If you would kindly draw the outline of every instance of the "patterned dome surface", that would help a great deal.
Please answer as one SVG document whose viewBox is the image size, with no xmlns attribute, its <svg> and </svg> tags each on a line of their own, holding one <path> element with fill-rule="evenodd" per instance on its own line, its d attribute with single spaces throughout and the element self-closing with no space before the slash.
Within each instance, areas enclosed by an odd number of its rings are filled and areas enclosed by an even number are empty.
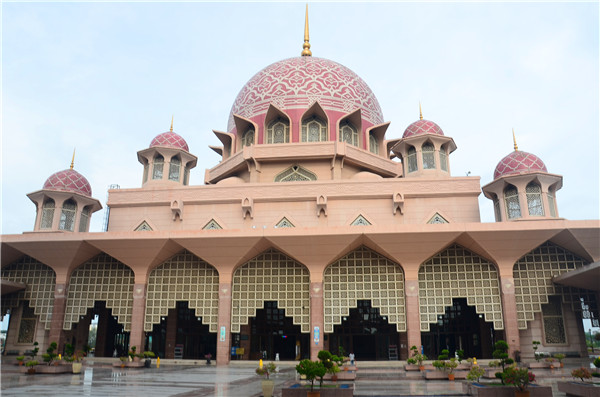
<svg viewBox="0 0 600 397">
<path fill-rule="evenodd" d="M 77 193 L 91 198 L 92 192 L 91 187 L 87 179 L 82 175 L 76 171 L 71 169 L 65 169 L 67 170 L 60 171 L 53 174 L 47 179 L 43 186 L 43 190 L 49 190 L 71 192 Z"/>
<path fill-rule="evenodd" d="M 342 65 L 327 59 L 309 56 L 286 59 L 272 64 L 260 71 L 249 80 L 239 93 L 231 109 L 228 124 L 228 131 L 231 132 L 235 127 L 233 113 L 246 118 L 250 118 L 266 113 L 271 103 L 281 109 L 306 109 L 317 100 L 325 111 L 332 110 L 348 113 L 360 108 L 362 118 L 374 124 L 383 123 L 383 115 L 378 102 L 374 94 L 365 82 L 357 75 L 349 69 Z"/>
<path fill-rule="evenodd" d="M 527 152 L 516 150 L 503 158 L 497 165 L 494 172 L 494 180 L 507 175 L 514 175 L 524 173 L 540 171 L 547 172 L 547 168 L 541 159 L 535 155 Z"/>
<path fill-rule="evenodd" d="M 442 129 L 435 123 L 431 121 L 425 120 L 418 120 L 407 127 L 403 135 L 403 138 L 407 138 L 413 136 L 424 134 L 431 134 L 444 135 Z"/>
<path fill-rule="evenodd" d="M 150 142 L 150 147 L 167 147 L 186 150 L 185 151 L 189 152 L 189 148 L 187 142 L 179 135 L 171 131 L 170 131 L 159 134 Z"/>
</svg>

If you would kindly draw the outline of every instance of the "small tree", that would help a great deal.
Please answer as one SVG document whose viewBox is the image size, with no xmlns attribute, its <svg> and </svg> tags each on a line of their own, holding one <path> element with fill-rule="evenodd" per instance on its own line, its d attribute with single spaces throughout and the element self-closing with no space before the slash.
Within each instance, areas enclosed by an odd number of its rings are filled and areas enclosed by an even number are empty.
<svg viewBox="0 0 600 397">
<path fill-rule="evenodd" d="M 475 366 L 472 366 L 468 374 L 467 375 L 467 379 L 473 381 L 479 382 L 479 379 L 485 374 L 485 370 L 477 365 L 473 365 Z"/>
<path fill-rule="evenodd" d="M 574 369 L 571 373 L 572 377 L 576 378 L 580 378 L 583 383 L 585 379 L 590 379 L 592 376 L 590 372 L 587 368 L 583 367 L 576 369 Z"/>
<path fill-rule="evenodd" d="M 533 341 L 532 342 L 532 347 L 534 351 L 534 357 L 537 362 L 539 362 L 542 357 L 543 359 L 543 355 L 542 354 L 537 352 L 538 348 L 541 343 L 540 341 L 535 340 Z"/>
<path fill-rule="evenodd" d="M 263 364 L 262 368 L 260 367 L 256 369 L 256 373 L 260 376 L 265 376 L 268 381 L 270 374 L 275 373 L 277 369 L 276 365 L 272 362 L 269 363 L 264 365 Z"/>
<path fill-rule="evenodd" d="M 54 352 L 56 351 L 57 347 L 58 347 L 56 342 L 51 342 L 48 348 L 47 349 L 45 354 L 42 354 L 43 361 L 47 363 L 47 365 L 51 365 L 52 363 L 58 355 L 58 354 Z"/>
<path fill-rule="evenodd" d="M 296 371 L 300 374 L 305 376 L 307 380 L 311 382 L 311 393 L 314 388 L 314 381 L 317 377 L 321 378 L 326 374 L 326 369 L 321 361 L 312 361 L 308 359 L 303 359 L 296 367 Z"/>
<path fill-rule="evenodd" d="M 509 358 L 508 352 L 509 346 L 506 341 L 500 340 L 495 343 L 494 347 L 495 349 L 492 354 L 493 358 L 498 361 L 498 365 L 502 368 L 502 372 L 498 372 L 494 375 L 501 380 L 502 384 L 504 384 L 503 374 L 505 371 L 506 366 L 510 365 L 514 363 L 513 359 Z"/>
</svg>

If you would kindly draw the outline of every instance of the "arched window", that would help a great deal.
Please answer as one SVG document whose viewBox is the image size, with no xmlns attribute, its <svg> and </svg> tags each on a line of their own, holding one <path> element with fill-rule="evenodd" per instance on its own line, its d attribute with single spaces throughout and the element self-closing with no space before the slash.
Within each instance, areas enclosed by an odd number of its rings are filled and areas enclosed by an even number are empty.
<svg viewBox="0 0 600 397">
<path fill-rule="evenodd" d="M 346 120 L 341 123 L 340 122 L 339 139 L 340 142 L 345 142 L 354 146 L 359 146 L 359 138 L 358 129 L 352 124 Z"/>
<path fill-rule="evenodd" d="M 168 178 L 169 180 L 178 182 L 180 178 L 181 162 L 181 160 L 177 157 L 172 157 L 170 161 L 169 172 L 169 176 Z"/>
<path fill-rule="evenodd" d="M 288 143 L 290 139 L 289 134 L 289 124 L 281 118 L 277 118 L 276 120 L 272 121 L 267 129 L 267 137 L 266 142 L 267 144 Z"/>
<path fill-rule="evenodd" d="M 408 149 L 407 161 L 408 167 L 408 171 L 409 173 L 417 171 L 417 157 L 416 150 L 413 146 Z"/>
<path fill-rule="evenodd" d="M 517 190 L 514 186 L 510 185 L 504 191 L 504 196 L 507 214 L 508 219 L 515 219 L 521 217 L 521 212 L 518 194 Z"/>
<path fill-rule="evenodd" d="M 254 129 L 250 128 L 243 133 L 242 138 L 242 147 L 251 146 L 254 144 L 254 139 L 255 133 Z"/>
<path fill-rule="evenodd" d="M 529 215 L 534 216 L 544 216 L 544 212 L 542 200 L 541 189 L 539 185 L 531 181 L 526 187 L 526 191 L 527 203 Z"/>
<path fill-rule="evenodd" d="M 550 214 L 551 217 L 556 217 L 556 205 L 555 196 L 554 192 L 549 191 L 547 195 L 548 202 Z"/>
<path fill-rule="evenodd" d="M 436 168 L 435 163 L 435 149 L 433 145 L 431 143 L 427 142 L 422 146 L 423 166 L 424 169 L 434 169 Z"/>
<path fill-rule="evenodd" d="M 441 147 L 440 150 L 439 154 L 440 164 L 440 169 L 447 172 L 448 170 L 447 156 L 446 149 L 445 147 Z"/>
<path fill-rule="evenodd" d="M 301 142 L 322 142 L 327 141 L 327 127 L 326 123 L 317 117 L 313 116 L 302 121 L 302 127 Z"/>
<path fill-rule="evenodd" d="M 63 203 L 59 225 L 59 230 L 63 230 L 72 231 L 74 230 L 74 225 L 77 208 L 76 204 L 71 198 Z"/>
<path fill-rule="evenodd" d="M 373 135 L 369 135 L 369 151 L 375 154 L 379 154 L 379 146 L 377 140 Z"/>
<path fill-rule="evenodd" d="M 308 181 L 313 181 L 317 180 L 317 176 L 312 172 L 298 165 L 293 165 L 295 166 L 290 167 L 277 175 L 274 180 L 276 182 L 285 182 Z"/>
<path fill-rule="evenodd" d="M 79 227 L 79 232 L 86 232 L 88 226 L 90 214 L 90 209 L 89 207 L 85 207 L 82 212 L 81 215 Z"/>
<path fill-rule="evenodd" d="M 154 159 L 153 166 L 153 170 L 152 179 L 157 180 L 158 180 L 162 179 L 163 175 L 164 158 L 160 155 L 157 155 Z"/>
<path fill-rule="evenodd" d="M 40 229 L 51 229 L 52 227 L 53 220 L 55 208 L 55 203 L 53 199 L 49 199 L 44 202 L 42 212 L 42 217 L 40 225 Z"/>
</svg>

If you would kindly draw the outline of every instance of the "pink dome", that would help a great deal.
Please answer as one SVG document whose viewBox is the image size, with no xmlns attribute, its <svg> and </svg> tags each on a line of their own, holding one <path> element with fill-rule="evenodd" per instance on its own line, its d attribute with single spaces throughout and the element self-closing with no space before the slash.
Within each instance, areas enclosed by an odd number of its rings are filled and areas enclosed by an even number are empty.
<svg viewBox="0 0 600 397">
<path fill-rule="evenodd" d="M 547 168 L 540 158 L 533 154 L 516 150 L 503 158 L 497 165 L 494 172 L 494 181 L 500 177 L 508 175 L 515 175 L 519 174 L 539 171 L 543 172 L 547 172 Z"/>
<path fill-rule="evenodd" d="M 421 119 L 409 125 L 406 129 L 403 135 L 403 138 L 407 138 L 413 136 L 425 134 L 434 134 L 444 136 L 442 129 L 435 123 L 431 121 Z"/>
<path fill-rule="evenodd" d="M 348 113 L 357 109 L 361 110 L 362 119 L 373 125 L 383 123 L 382 111 L 374 94 L 365 82 L 357 75 L 349 69 L 342 65 L 326 59 L 309 56 L 291 58 L 280 61 L 266 67 L 251 78 L 241 90 L 236 98 L 231 110 L 228 123 L 228 131 L 232 132 L 235 128 L 233 113 L 249 119 L 266 113 L 271 103 L 283 110 L 296 109 L 307 109 L 317 100 L 325 111 L 333 111 Z"/>
<path fill-rule="evenodd" d="M 65 169 L 67 170 L 60 171 L 53 174 L 46 180 L 43 186 L 43 190 L 49 190 L 71 192 L 80 194 L 91 198 L 92 192 L 91 187 L 87 179 L 83 175 L 72 169 Z"/>
<path fill-rule="evenodd" d="M 179 135 L 171 131 L 170 131 L 159 134 L 150 142 L 150 147 L 167 147 L 186 150 L 184 151 L 189 152 L 189 148 L 187 142 Z"/>
</svg>

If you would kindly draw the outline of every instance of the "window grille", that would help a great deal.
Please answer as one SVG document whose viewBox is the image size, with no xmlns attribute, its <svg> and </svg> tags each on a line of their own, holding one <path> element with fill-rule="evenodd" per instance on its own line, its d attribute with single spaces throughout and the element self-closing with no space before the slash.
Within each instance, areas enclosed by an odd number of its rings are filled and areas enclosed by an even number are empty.
<svg viewBox="0 0 600 397">
<path fill-rule="evenodd" d="M 90 219 L 90 209 L 89 207 L 85 207 L 82 212 L 81 215 L 79 227 L 79 232 L 86 232 L 88 227 L 89 217 Z"/>
<path fill-rule="evenodd" d="M 440 167 L 442 171 L 448 172 L 448 162 L 446 150 L 443 146 L 440 150 L 439 155 L 440 163 Z"/>
<path fill-rule="evenodd" d="M 77 205 L 73 200 L 69 199 L 63 203 L 59 225 L 59 230 L 73 231 L 74 229 L 75 218 L 77 209 Z"/>
<path fill-rule="evenodd" d="M 181 160 L 177 157 L 172 157 L 170 161 L 169 172 L 169 180 L 178 182 L 180 178 Z"/>
<path fill-rule="evenodd" d="M 346 120 L 340 124 L 339 139 L 340 142 L 345 142 L 354 146 L 359 146 L 359 136 L 357 128 L 352 124 Z"/>
<path fill-rule="evenodd" d="M 542 313 L 545 341 L 546 344 L 567 344 L 567 339 L 563 314 L 561 298 L 557 296 L 548 296 L 548 303 L 542 306 Z"/>
<path fill-rule="evenodd" d="M 552 217 L 556 217 L 556 204 L 555 197 L 554 193 L 550 192 L 548 192 L 547 196 L 550 213 L 551 218 Z"/>
<path fill-rule="evenodd" d="M 436 212 L 434 216 L 426 223 L 431 224 L 438 224 L 449 223 L 447 220 L 438 213 Z"/>
<path fill-rule="evenodd" d="M 55 208 L 55 203 L 53 199 L 48 199 L 43 206 L 42 213 L 42 217 L 40 227 L 42 229 L 51 229 L 53 221 Z"/>
<path fill-rule="evenodd" d="M 281 228 L 296 227 L 285 217 L 281 219 L 276 225 L 277 228 Z"/>
<path fill-rule="evenodd" d="M 519 200 L 518 193 L 517 189 L 511 185 L 506 188 L 504 192 L 507 215 L 508 219 L 516 219 L 521 217 L 521 212 Z"/>
<path fill-rule="evenodd" d="M 302 167 L 297 165 L 290 167 L 277 175 L 276 176 L 274 182 L 283 182 L 306 181 L 313 181 L 317 180 L 317 176 L 313 173 Z"/>
<path fill-rule="evenodd" d="M 157 155 L 154 159 L 153 166 L 153 174 L 152 179 L 157 180 L 161 180 L 163 176 L 163 173 L 164 159 L 161 155 Z"/>
<path fill-rule="evenodd" d="M 544 216 L 544 213 L 542 199 L 541 190 L 540 186 L 532 182 L 526 186 L 526 195 L 529 215 L 534 216 Z"/>
<path fill-rule="evenodd" d="M 251 146 L 254 144 L 254 139 L 255 133 L 254 129 L 248 129 L 248 130 L 244 132 L 242 139 L 242 147 Z"/>
<path fill-rule="evenodd" d="M 379 154 L 379 146 L 376 138 L 372 135 L 370 135 L 369 138 L 369 151 L 375 154 Z"/>
<path fill-rule="evenodd" d="M 213 219 L 211 219 L 203 228 L 203 230 L 218 230 L 223 228 Z"/>
<path fill-rule="evenodd" d="M 416 150 L 414 147 L 410 147 L 408 150 L 407 162 L 408 164 L 408 171 L 409 173 L 417 171 L 417 155 Z"/>
<path fill-rule="evenodd" d="M 153 230 L 150 226 L 146 221 L 144 221 L 133 231 L 151 231 Z"/>
<path fill-rule="evenodd" d="M 435 161 L 435 150 L 434 146 L 430 143 L 426 143 L 422 146 L 423 164 L 423 168 L 426 169 L 434 169 L 436 168 Z"/>
<path fill-rule="evenodd" d="M 289 142 L 289 127 L 288 123 L 283 121 L 282 119 L 278 118 L 272 122 L 269 126 L 267 130 L 267 144 L 272 144 L 285 143 Z"/>
<path fill-rule="evenodd" d="M 327 141 L 327 128 L 326 123 L 317 117 L 312 115 L 312 117 L 302 121 L 302 127 L 301 142 L 320 142 Z"/>
<path fill-rule="evenodd" d="M 351 226 L 367 226 L 372 224 L 365 218 L 361 215 L 359 215 L 351 224 Z"/>
</svg>

